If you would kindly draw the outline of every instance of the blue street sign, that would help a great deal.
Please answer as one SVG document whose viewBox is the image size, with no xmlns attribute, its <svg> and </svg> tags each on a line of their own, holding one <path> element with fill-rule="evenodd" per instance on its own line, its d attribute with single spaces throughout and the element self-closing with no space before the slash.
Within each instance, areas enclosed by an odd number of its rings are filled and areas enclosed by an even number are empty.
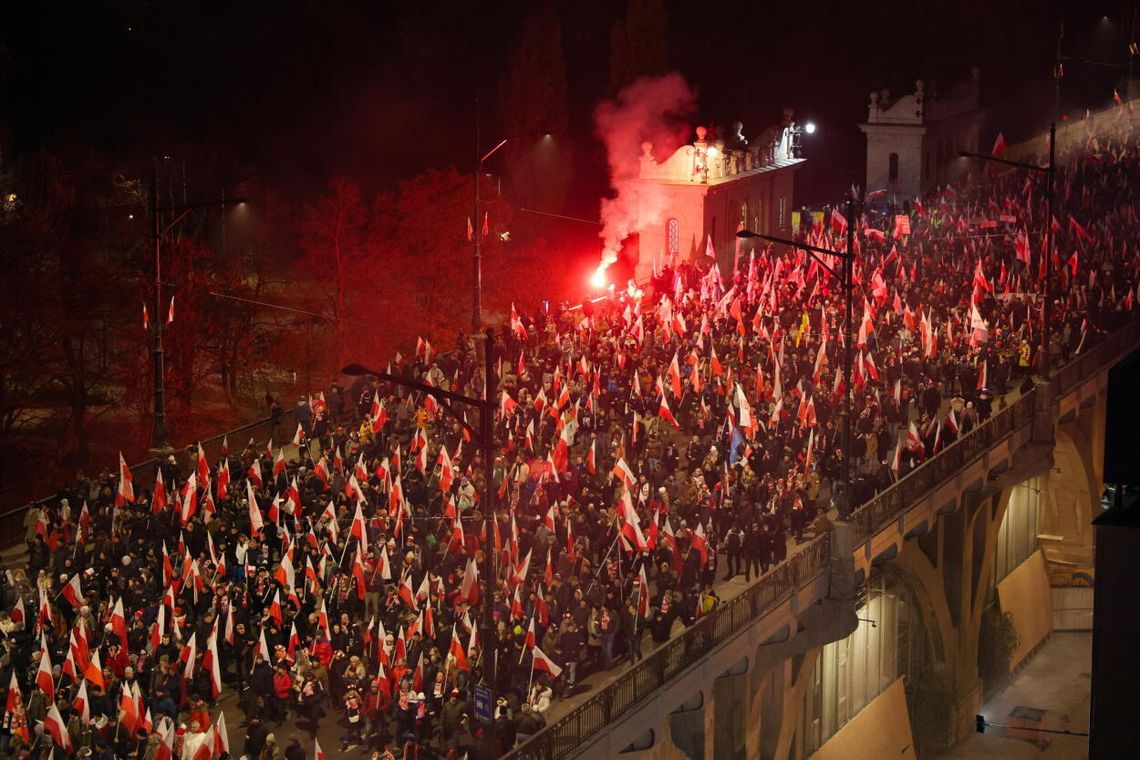
<svg viewBox="0 0 1140 760">
<path fill-rule="evenodd" d="M 484 723 L 492 723 L 492 715 L 493 697 L 491 689 L 485 686 L 477 685 L 474 692 L 474 711 L 476 719 Z"/>
</svg>

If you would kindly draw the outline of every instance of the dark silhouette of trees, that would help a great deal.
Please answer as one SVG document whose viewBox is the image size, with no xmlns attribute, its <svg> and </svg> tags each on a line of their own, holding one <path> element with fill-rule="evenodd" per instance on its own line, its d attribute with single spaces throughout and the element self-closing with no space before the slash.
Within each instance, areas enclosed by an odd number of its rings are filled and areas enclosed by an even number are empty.
<svg viewBox="0 0 1140 760">
<path fill-rule="evenodd" d="M 668 71 L 667 39 L 668 13 L 661 0 L 629 0 L 625 20 L 616 20 L 611 27 L 611 53 L 609 83 L 607 89 L 608 97 L 613 97 L 628 85 L 643 77 L 661 76 Z"/>
<path fill-rule="evenodd" d="M 564 209 L 568 189 L 573 179 L 572 140 L 569 134 L 569 109 L 567 89 L 566 63 L 563 48 L 563 29 L 552 3 L 548 0 L 527 18 L 521 28 L 510 65 L 506 69 L 501 86 L 501 123 L 503 136 L 520 135 L 503 147 L 511 199 L 521 207 L 558 212 Z"/>
</svg>

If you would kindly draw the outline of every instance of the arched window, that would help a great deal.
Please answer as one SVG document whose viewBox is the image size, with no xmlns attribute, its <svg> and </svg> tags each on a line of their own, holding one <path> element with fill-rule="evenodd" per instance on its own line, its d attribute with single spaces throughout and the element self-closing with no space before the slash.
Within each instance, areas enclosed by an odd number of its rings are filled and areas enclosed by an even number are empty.
<svg viewBox="0 0 1140 760">
<path fill-rule="evenodd" d="M 888 176 L 889 182 L 894 183 L 898 181 L 899 167 L 899 155 L 896 153 L 890 153 L 888 161 Z"/>
</svg>

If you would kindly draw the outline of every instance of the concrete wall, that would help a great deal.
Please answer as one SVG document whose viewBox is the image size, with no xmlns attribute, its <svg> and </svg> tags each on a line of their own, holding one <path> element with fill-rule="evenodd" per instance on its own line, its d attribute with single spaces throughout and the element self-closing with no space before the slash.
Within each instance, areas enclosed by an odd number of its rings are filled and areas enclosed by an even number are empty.
<svg viewBox="0 0 1140 760">
<path fill-rule="evenodd" d="M 1010 664 L 1011 670 L 1020 665 L 1027 655 L 1051 633 L 1053 620 L 1051 591 L 1042 553 L 1039 549 L 1027 559 L 996 586 L 1001 611 L 1010 614 L 1019 637 L 1019 643 L 1011 658 Z"/>
<path fill-rule="evenodd" d="M 899 758 L 903 760 L 913 760 L 916 756 L 912 739 L 905 693 L 902 679 L 898 679 L 833 736 L 827 743 L 811 756 L 812 760 L 882 760 L 886 758 Z"/>
</svg>

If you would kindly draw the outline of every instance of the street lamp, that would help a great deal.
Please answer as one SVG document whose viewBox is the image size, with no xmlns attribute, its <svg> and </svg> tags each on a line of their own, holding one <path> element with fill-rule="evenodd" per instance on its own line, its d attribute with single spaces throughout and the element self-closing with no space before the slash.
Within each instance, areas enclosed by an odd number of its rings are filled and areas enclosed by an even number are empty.
<svg viewBox="0 0 1140 760">
<path fill-rule="evenodd" d="M 148 199 L 152 223 L 152 235 L 154 251 L 154 322 L 155 326 L 153 355 L 154 373 L 154 414 L 151 451 L 153 455 L 162 455 L 171 451 L 166 439 L 164 376 L 164 357 L 163 338 L 165 319 L 162 312 L 163 300 L 162 293 L 161 262 L 162 258 L 161 243 L 162 235 L 188 214 L 192 209 L 242 204 L 247 200 L 241 197 L 202 202 L 180 204 L 158 207 L 158 181 L 157 162 L 152 168 Z M 161 225 L 161 212 L 182 211 L 164 230 Z"/>
<path fill-rule="evenodd" d="M 480 185 L 485 161 L 505 145 L 509 138 L 502 139 L 495 146 L 485 153 L 480 154 L 480 123 L 478 101 L 476 101 L 476 120 L 475 143 L 476 170 L 474 176 L 474 199 L 472 225 L 473 251 L 473 298 L 472 329 L 477 330 L 482 326 L 481 309 L 481 241 L 482 231 L 481 218 L 479 214 L 480 206 Z"/>
<path fill-rule="evenodd" d="M 473 251 L 473 301 L 472 326 L 475 331 L 482 327 L 481 304 L 481 241 L 482 229 L 480 213 L 480 183 L 483 173 L 484 163 L 512 139 L 539 135 L 545 140 L 550 141 L 554 134 L 545 130 L 539 130 L 510 135 L 502 139 L 493 147 L 485 153 L 481 153 L 481 124 L 479 102 L 477 99 L 474 107 L 476 108 L 474 154 L 476 166 L 474 173 L 472 229 Z"/>
<path fill-rule="evenodd" d="M 845 290 L 844 347 L 844 380 L 845 390 L 843 416 L 843 491 L 837 505 L 839 519 L 848 520 L 852 511 L 851 437 L 853 420 L 852 357 L 852 271 L 854 255 L 855 217 L 855 198 L 849 198 L 846 205 L 847 237 L 846 251 L 837 251 L 755 232 L 750 230 L 741 230 L 736 233 L 737 238 L 748 239 L 757 238 L 776 243 L 806 250 Z M 845 263 L 841 274 L 833 266 L 821 258 L 820 254 L 837 257 Z"/>
<path fill-rule="evenodd" d="M 484 514 L 485 535 L 487 543 L 484 547 L 484 569 L 487 591 L 483 598 L 484 608 L 481 642 L 484 665 L 483 673 L 486 686 L 491 690 L 491 704 L 493 709 L 497 667 L 496 656 L 494 606 L 491 599 L 496 582 L 494 563 L 493 541 L 497 491 L 494 485 L 494 458 L 496 451 L 494 436 L 494 415 L 496 410 L 497 380 L 495 370 L 493 330 L 488 329 L 480 336 L 484 342 L 484 399 L 466 396 L 385 372 L 379 372 L 358 364 L 350 364 L 342 369 L 342 373 L 352 376 L 370 375 L 384 381 L 426 393 L 437 399 L 444 410 L 455 418 L 464 429 L 475 439 L 483 454 L 484 474 L 484 488 L 480 498 Z M 453 403 L 474 407 L 480 412 L 479 429 L 475 431 L 461 414 L 453 407 Z M 484 730 L 488 739 L 492 733 L 492 725 L 487 725 Z"/>
<path fill-rule="evenodd" d="M 1045 179 L 1044 191 L 1047 202 L 1044 237 L 1044 271 L 1042 315 L 1042 335 L 1040 351 L 1040 371 L 1042 376 L 1048 377 L 1050 366 L 1049 348 L 1050 340 L 1051 294 L 1050 290 L 1052 249 L 1052 228 L 1054 212 L 1055 144 L 1055 122 L 1050 124 L 1049 139 L 1049 160 L 1046 166 L 1042 166 L 1013 161 L 993 156 L 963 151 L 959 152 L 959 156 L 1006 165 L 1028 172 L 1044 173 Z"/>
</svg>

